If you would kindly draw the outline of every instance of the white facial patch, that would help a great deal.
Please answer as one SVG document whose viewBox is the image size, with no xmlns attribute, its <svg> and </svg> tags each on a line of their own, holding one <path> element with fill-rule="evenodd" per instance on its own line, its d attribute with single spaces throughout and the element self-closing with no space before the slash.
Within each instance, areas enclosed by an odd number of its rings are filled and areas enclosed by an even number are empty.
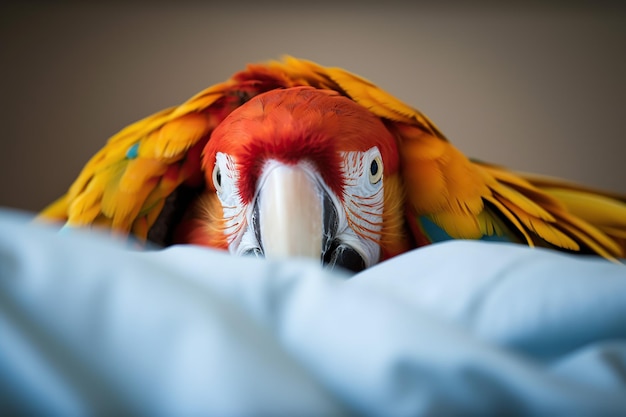
<svg viewBox="0 0 626 417">
<path fill-rule="evenodd" d="M 382 157 L 377 147 L 373 147 L 364 152 L 353 151 L 341 153 L 343 159 L 342 170 L 344 175 L 345 185 L 343 193 L 344 202 L 343 206 L 345 213 L 339 213 L 339 226 L 337 238 L 349 245 L 363 256 L 367 267 L 377 263 L 380 256 L 380 249 L 379 245 L 383 220 L 384 195 L 382 174 L 383 170 Z"/>
<path fill-rule="evenodd" d="M 241 195 L 237 186 L 237 182 L 239 178 L 239 173 L 234 160 L 231 156 L 221 152 L 216 153 L 216 163 L 214 168 L 213 179 L 214 185 L 217 190 L 217 194 L 222 206 L 226 226 L 225 235 L 228 236 L 229 250 L 232 253 L 236 253 L 239 247 L 246 229 L 247 221 L 246 208 L 241 199 Z"/>
</svg>

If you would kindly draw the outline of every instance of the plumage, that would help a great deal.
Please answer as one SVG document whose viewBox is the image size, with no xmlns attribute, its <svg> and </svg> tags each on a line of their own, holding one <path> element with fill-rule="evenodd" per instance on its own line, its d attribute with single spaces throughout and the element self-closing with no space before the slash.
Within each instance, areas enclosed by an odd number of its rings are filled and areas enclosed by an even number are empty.
<svg viewBox="0 0 626 417">
<path fill-rule="evenodd" d="M 258 219 L 259 182 L 265 175 L 268 160 L 274 160 L 319 174 L 319 192 L 335 206 L 333 224 L 347 223 L 346 233 L 324 240 L 324 250 L 333 250 L 350 262 L 350 248 L 365 251 L 355 240 L 374 242 L 379 250 L 379 261 L 442 239 L 499 239 L 574 252 L 594 253 L 612 260 L 626 257 L 626 196 L 599 191 L 558 180 L 514 172 L 500 166 L 468 158 L 452 144 L 429 118 L 361 77 L 339 68 L 324 67 L 309 61 L 288 57 L 283 60 L 251 65 L 225 81 L 205 89 L 178 106 L 162 110 L 119 131 L 87 163 L 66 194 L 42 211 L 39 217 L 76 227 L 101 226 L 147 239 L 165 225 L 172 242 L 187 242 L 225 249 L 242 244 L 261 254 L 263 236 L 245 233 Z M 230 180 L 237 196 L 225 196 L 216 181 L 222 180 L 216 155 L 226 155 L 224 170 L 238 173 Z M 188 206 L 172 211 L 170 206 L 184 200 Z M 231 205 L 251 206 L 236 215 Z M 349 165 L 355 170 L 353 181 L 345 171 Z"/>
</svg>

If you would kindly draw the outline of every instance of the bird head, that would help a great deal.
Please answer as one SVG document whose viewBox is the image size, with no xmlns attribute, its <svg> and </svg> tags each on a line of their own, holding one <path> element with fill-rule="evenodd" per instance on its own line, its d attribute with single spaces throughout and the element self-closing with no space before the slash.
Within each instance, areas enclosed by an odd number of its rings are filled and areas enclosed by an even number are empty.
<svg viewBox="0 0 626 417">
<path fill-rule="evenodd" d="M 210 246 L 223 246 L 236 255 L 252 254 L 269 258 L 304 257 L 319 259 L 325 264 L 359 271 L 372 265 L 389 255 L 385 237 L 401 223 L 402 211 L 398 190 L 398 155 L 395 140 L 381 119 L 362 106 L 334 91 L 300 87 L 270 91 L 254 97 L 231 113 L 214 131 L 204 150 L 202 162 L 208 191 L 201 200 L 199 213 L 205 218 L 204 237 L 211 236 Z"/>
</svg>

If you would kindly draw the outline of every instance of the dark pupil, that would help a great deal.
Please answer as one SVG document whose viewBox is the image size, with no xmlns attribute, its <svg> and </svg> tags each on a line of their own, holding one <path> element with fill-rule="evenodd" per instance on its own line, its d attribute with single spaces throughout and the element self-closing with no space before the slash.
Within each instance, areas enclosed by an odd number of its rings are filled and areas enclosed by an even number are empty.
<svg viewBox="0 0 626 417">
<path fill-rule="evenodd" d="M 370 167 L 370 172 L 372 176 L 375 176 L 377 174 L 378 170 L 379 169 L 378 164 L 376 160 L 373 160 Z"/>
<path fill-rule="evenodd" d="M 221 170 L 218 169 L 216 173 L 216 181 L 218 186 L 221 186 Z"/>
</svg>

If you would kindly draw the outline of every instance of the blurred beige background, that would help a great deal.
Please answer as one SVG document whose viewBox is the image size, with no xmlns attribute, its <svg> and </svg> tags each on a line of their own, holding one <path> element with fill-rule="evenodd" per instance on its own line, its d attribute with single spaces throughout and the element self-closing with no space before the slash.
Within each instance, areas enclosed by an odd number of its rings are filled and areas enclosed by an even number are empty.
<svg viewBox="0 0 626 417">
<path fill-rule="evenodd" d="M 0 6 L 0 26 L 2 62 L 0 82 L 2 136 L 0 148 L 0 205 L 36 211 L 64 192 L 88 158 L 102 146 L 107 138 L 126 125 L 164 107 L 176 105 L 203 88 L 223 80 L 249 62 L 262 61 L 288 54 L 333 66 L 340 66 L 366 77 L 427 114 L 459 148 L 468 155 L 521 170 L 553 175 L 626 193 L 624 158 L 626 146 L 626 14 L 623 9 L 596 6 L 492 6 L 491 2 L 473 3 L 471 7 L 462 3 L 379 3 L 310 2 L 309 6 L 299 3 L 246 6 L 230 2 L 218 7 L 214 2 L 163 4 L 145 3 L 97 5 L 74 3 L 54 6 L 38 3 Z"/>
</svg>

